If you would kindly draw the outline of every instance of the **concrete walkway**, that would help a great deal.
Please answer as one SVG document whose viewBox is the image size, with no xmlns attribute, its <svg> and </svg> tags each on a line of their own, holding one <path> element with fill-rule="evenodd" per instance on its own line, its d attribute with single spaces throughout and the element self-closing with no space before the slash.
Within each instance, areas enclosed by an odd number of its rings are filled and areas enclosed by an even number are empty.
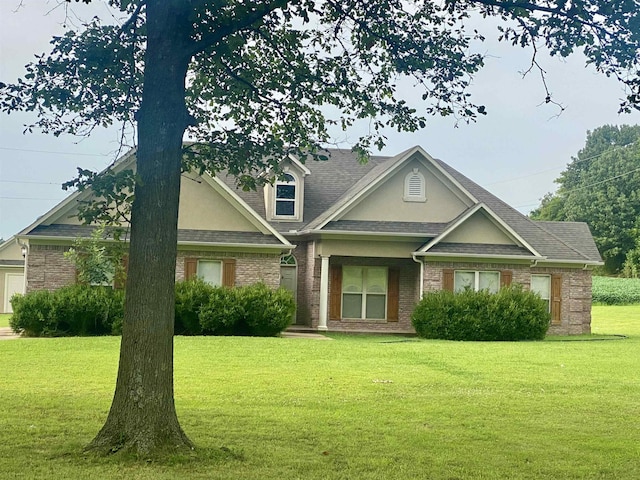
<svg viewBox="0 0 640 480">
<path fill-rule="evenodd" d="M 10 327 L 0 327 L 0 340 L 15 339 L 20 337 L 14 333 L 11 329 Z"/>
<path fill-rule="evenodd" d="M 289 331 L 285 331 L 280 334 L 281 337 L 286 338 L 299 338 L 319 340 L 332 340 L 332 339 L 323 335 L 317 333 Z"/>
</svg>

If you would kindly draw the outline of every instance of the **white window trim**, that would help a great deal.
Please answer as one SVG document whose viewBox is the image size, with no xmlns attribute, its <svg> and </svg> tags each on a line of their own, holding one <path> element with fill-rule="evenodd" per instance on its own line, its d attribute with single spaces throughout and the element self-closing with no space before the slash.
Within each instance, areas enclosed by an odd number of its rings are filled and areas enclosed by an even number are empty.
<svg viewBox="0 0 640 480">
<path fill-rule="evenodd" d="M 220 278 L 218 279 L 218 283 L 214 285 L 209 282 L 206 283 L 209 283 L 215 286 L 222 286 L 223 274 L 223 270 L 224 266 L 222 260 L 208 259 L 204 258 L 206 259 L 198 259 L 197 262 L 196 272 L 196 276 L 204 280 L 204 279 L 200 274 L 200 266 L 202 262 L 207 263 L 218 263 L 220 266 Z"/>
<path fill-rule="evenodd" d="M 366 266 L 346 265 L 342 267 L 344 272 L 344 268 L 362 268 L 363 272 L 362 283 L 362 292 L 344 292 L 344 283 L 343 285 L 341 304 L 341 318 L 348 320 L 371 321 L 369 322 L 382 321 L 386 321 L 387 317 L 387 309 L 389 285 L 389 275 L 388 268 L 375 266 Z M 385 268 L 386 280 L 385 285 L 386 289 L 384 293 L 368 293 L 366 290 L 366 271 L 370 268 Z M 344 294 L 358 294 L 362 295 L 361 306 L 361 317 L 344 317 L 343 311 L 344 305 Z M 366 301 L 368 295 L 375 296 L 384 296 L 384 318 L 366 318 Z"/>
<path fill-rule="evenodd" d="M 291 170 L 287 168 L 283 173 L 291 176 L 295 180 L 292 182 L 288 182 L 277 179 L 273 186 L 272 211 L 273 213 L 272 218 L 278 220 L 293 220 L 295 221 L 300 220 L 300 201 L 301 184 L 299 176 Z M 277 195 L 277 189 L 278 185 L 294 185 L 295 191 L 295 195 L 293 200 L 294 206 L 294 215 L 277 215 L 277 204 L 278 200 Z"/>
<path fill-rule="evenodd" d="M 547 274 L 531 274 L 531 280 L 535 277 L 545 277 L 549 279 L 548 284 L 549 285 L 548 289 L 546 293 L 546 297 L 541 294 L 541 292 L 536 291 L 531 288 L 533 282 L 530 282 L 530 288 L 534 293 L 538 293 L 542 299 L 547 301 L 548 303 L 548 313 L 551 313 L 551 275 Z"/>
<path fill-rule="evenodd" d="M 403 200 L 406 202 L 426 202 L 426 183 L 424 175 L 420 172 L 418 168 L 413 168 L 412 172 L 406 175 L 404 182 L 404 193 Z M 420 180 L 420 195 L 412 195 L 410 187 L 411 180 L 416 177 Z"/>
<path fill-rule="evenodd" d="M 480 273 L 490 273 L 497 274 L 498 278 L 498 291 L 500 288 L 501 275 L 500 271 L 488 270 L 454 270 L 454 292 L 460 291 L 456 288 L 455 279 L 455 273 L 474 273 L 474 291 L 480 291 Z"/>
</svg>

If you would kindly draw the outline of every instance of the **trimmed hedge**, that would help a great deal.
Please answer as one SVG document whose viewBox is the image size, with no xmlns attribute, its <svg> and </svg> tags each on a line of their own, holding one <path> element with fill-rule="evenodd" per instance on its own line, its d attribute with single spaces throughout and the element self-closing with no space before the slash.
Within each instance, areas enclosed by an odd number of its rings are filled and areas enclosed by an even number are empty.
<svg viewBox="0 0 640 480">
<path fill-rule="evenodd" d="M 518 284 L 500 290 L 497 294 L 492 294 L 485 290 L 476 292 L 469 289 L 459 293 L 447 291 L 430 292 L 425 294 L 412 313 L 412 324 L 420 337 L 433 339 L 480 341 L 504 341 L 539 340 L 544 338 L 550 324 L 550 315 L 547 311 L 546 303 L 536 294 L 522 289 Z"/>
<path fill-rule="evenodd" d="M 23 331 L 24 335 L 37 337 L 42 336 L 84 336 L 120 334 L 124 312 L 124 292 L 106 287 L 94 287 L 83 285 L 73 285 L 53 291 L 35 291 L 25 295 L 14 295 L 11 300 L 13 313 L 9 323 L 14 331 Z"/>
<path fill-rule="evenodd" d="M 288 327 L 295 311 L 295 302 L 291 293 L 284 289 L 272 290 L 262 283 L 244 287 L 214 287 L 198 279 L 176 283 L 175 335 L 223 335 L 274 336 Z M 94 287 L 83 285 L 74 285 L 54 291 L 38 290 L 25 295 L 15 295 L 11 300 L 14 313 L 9 321 L 14 332 L 22 331 L 25 336 L 80 336 L 120 334 L 124 312 L 124 292 L 106 287 Z"/>
<path fill-rule="evenodd" d="M 275 336 L 290 325 L 295 309 L 295 302 L 291 293 L 283 288 L 272 290 L 263 283 L 240 287 L 207 287 L 202 280 L 195 279 L 177 283 L 177 289 L 187 301 L 181 301 L 180 322 L 187 328 L 193 328 L 185 334 L 226 335 L 259 336 Z M 192 321 L 194 317 L 198 317 L 198 326 Z"/>
<path fill-rule="evenodd" d="M 593 276 L 592 288 L 593 302 L 608 305 L 621 305 L 640 304 L 640 279 L 634 278 L 623 278 L 611 277 Z"/>
</svg>

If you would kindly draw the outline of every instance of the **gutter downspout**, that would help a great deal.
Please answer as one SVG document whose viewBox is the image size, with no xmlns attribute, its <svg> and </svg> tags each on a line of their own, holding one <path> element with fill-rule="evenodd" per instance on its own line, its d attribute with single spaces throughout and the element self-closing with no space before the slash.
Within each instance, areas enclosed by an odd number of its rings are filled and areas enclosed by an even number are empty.
<svg viewBox="0 0 640 480">
<path fill-rule="evenodd" d="M 424 261 L 422 260 L 418 260 L 415 253 L 412 253 L 412 259 L 417 263 L 420 265 L 419 291 L 419 297 L 418 301 L 419 301 L 423 298 L 424 292 Z"/>
</svg>

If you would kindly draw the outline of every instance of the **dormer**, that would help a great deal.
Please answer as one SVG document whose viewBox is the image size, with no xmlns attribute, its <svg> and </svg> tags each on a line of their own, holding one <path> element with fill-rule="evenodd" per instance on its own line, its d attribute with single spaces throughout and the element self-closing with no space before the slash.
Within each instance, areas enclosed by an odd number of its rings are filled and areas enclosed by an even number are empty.
<svg viewBox="0 0 640 480">
<path fill-rule="evenodd" d="M 273 184 L 266 184 L 264 192 L 265 208 L 268 221 L 299 222 L 303 220 L 304 210 L 304 180 L 306 176 L 310 174 L 309 169 L 293 157 L 289 157 L 281 163 L 282 174 L 276 178 Z"/>
</svg>

